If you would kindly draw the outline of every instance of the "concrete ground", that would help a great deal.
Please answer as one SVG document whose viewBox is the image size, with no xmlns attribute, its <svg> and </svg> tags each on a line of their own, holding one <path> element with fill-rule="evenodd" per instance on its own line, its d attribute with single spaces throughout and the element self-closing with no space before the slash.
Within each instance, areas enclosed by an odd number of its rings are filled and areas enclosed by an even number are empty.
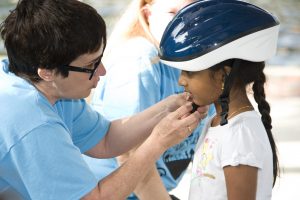
<svg viewBox="0 0 300 200">
<path fill-rule="evenodd" d="M 271 112 L 273 128 L 273 134 L 277 143 L 280 168 L 281 172 L 280 176 L 277 180 L 276 184 L 273 189 L 273 195 L 272 200 L 280 200 L 285 199 L 292 200 L 296 200 L 300 199 L 300 192 L 299 188 L 300 182 L 300 67 L 282 67 L 278 68 L 274 67 L 275 68 L 267 68 L 266 73 L 268 77 L 268 81 L 266 93 L 267 93 L 267 100 L 271 106 Z M 188 195 L 191 170 L 191 166 L 189 166 L 188 172 L 184 177 L 180 184 L 172 193 L 179 197 L 182 200 L 188 200 Z"/>
</svg>

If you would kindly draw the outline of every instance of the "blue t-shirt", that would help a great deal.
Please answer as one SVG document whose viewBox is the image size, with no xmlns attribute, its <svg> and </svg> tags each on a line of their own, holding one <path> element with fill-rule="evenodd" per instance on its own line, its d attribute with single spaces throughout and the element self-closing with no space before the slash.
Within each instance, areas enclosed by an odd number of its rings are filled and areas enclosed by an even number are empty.
<svg viewBox="0 0 300 200">
<path fill-rule="evenodd" d="M 94 94 L 91 104 L 97 110 L 110 120 L 129 116 L 135 113 L 140 112 L 172 94 L 183 92 L 184 88 L 178 85 L 178 79 L 180 75 L 180 70 L 167 66 L 159 62 L 157 51 L 154 45 L 143 38 L 135 38 L 130 40 L 119 49 L 114 49 L 114 56 L 104 61 L 107 72 L 106 76 L 102 78 Z M 194 154 L 194 149 L 201 131 L 203 123 L 201 123 L 193 134 L 179 144 L 167 150 L 156 163 L 159 172 L 166 187 L 169 191 L 177 186 L 183 175 Z M 101 179 L 113 171 L 119 166 L 115 159 L 95 159 L 87 157 L 85 159 L 97 178 Z"/>
<path fill-rule="evenodd" d="M 23 79 L 16 76 L 8 71 L 8 62 L 4 60 L 0 64 L 0 162 L 0 192 L 9 187 L 18 192 L 22 199 L 41 199 L 46 200 L 71 199 L 69 200 L 79 199 L 89 192 L 96 186 L 98 181 L 84 161 L 81 154 L 92 148 L 95 145 L 104 137 L 110 125 L 110 122 L 88 106 L 84 100 L 59 100 L 53 105 L 32 85 Z"/>
</svg>

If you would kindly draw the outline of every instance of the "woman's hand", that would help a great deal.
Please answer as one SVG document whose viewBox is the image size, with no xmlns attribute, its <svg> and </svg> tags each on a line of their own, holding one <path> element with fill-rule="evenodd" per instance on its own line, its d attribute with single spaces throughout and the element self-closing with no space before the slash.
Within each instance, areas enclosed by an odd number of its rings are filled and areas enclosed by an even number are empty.
<svg viewBox="0 0 300 200">
<path fill-rule="evenodd" d="M 165 107 L 168 112 L 172 112 L 179 108 L 181 106 L 189 102 L 190 96 L 190 94 L 186 92 L 183 93 L 171 95 L 161 101 L 164 102 Z"/>
<path fill-rule="evenodd" d="M 181 142 L 185 138 L 190 135 L 197 126 L 201 119 L 206 118 L 207 107 L 200 107 L 193 113 L 191 113 L 192 107 L 192 103 L 188 102 L 183 105 L 173 112 L 170 113 L 159 122 L 154 128 L 150 137 L 155 141 L 156 146 L 158 145 L 164 151 L 170 147 Z M 182 102 L 187 101 L 188 100 L 184 100 L 184 94 L 180 95 L 177 99 L 177 101 L 181 101 L 177 106 Z M 176 103 L 174 102 L 173 107 L 174 108 L 176 107 Z M 174 101 L 176 100 L 174 97 Z"/>
<path fill-rule="evenodd" d="M 166 110 L 169 112 L 173 112 L 179 108 L 181 106 L 189 102 L 192 102 L 192 99 L 190 93 L 186 92 L 183 92 L 183 93 L 171 95 L 161 101 L 164 102 Z M 201 114 L 205 114 L 206 116 L 209 108 L 209 107 L 210 106 L 199 106 L 197 109 L 197 111 Z"/>
</svg>

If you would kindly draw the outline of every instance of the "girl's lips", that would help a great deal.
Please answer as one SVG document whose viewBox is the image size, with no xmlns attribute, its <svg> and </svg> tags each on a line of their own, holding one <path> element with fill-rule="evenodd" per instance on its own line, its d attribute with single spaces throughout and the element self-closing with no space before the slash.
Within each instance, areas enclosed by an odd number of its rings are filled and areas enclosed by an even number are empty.
<svg viewBox="0 0 300 200">
<path fill-rule="evenodd" d="M 188 101 L 192 101 L 193 97 L 192 93 L 190 93 L 190 92 L 185 90 L 186 93 L 187 91 L 188 95 L 187 101 L 188 99 Z"/>
</svg>

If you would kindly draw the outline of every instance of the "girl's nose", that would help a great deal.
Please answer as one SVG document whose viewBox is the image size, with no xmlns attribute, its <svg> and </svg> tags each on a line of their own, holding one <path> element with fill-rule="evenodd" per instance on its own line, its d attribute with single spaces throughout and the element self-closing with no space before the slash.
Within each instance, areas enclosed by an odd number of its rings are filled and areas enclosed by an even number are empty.
<svg viewBox="0 0 300 200">
<path fill-rule="evenodd" d="M 178 80 L 178 83 L 180 86 L 184 86 L 185 87 L 187 83 L 184 79 L 185 78 L 181 75 L 183 74 L 181 74 Z"/>
</svg>

